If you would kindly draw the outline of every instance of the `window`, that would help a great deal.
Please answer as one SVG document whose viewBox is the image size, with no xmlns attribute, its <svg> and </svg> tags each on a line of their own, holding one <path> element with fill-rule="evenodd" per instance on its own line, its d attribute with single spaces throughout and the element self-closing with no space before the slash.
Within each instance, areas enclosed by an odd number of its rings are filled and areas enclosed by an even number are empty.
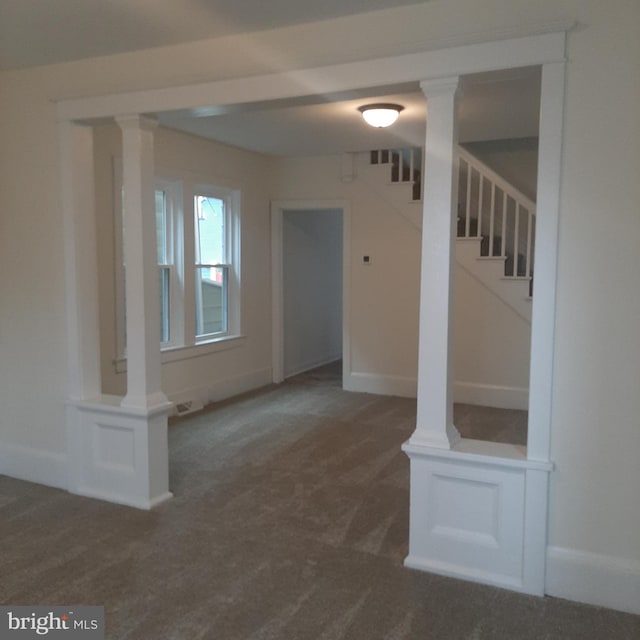
<svg viewBox="0 0 640 640">
<path fill-rule="evenodd" d="M 155 203 L 158 272 L 160 300 L 159 317 L 162 350 L 167 351 L 219 342 L 239 335 L 239 191 L 208 185 L 192 185 L 182 181 L 173 181 L 157 178 L 156 182 Z M 123 245 L 124 224 L 119 206 L 116 234 L 116 257 L 118 266 L 116 276 L 117 321 L 116 326 L 116 348 L 120 359 L 124 359 L 126 340 Z"/>
<path fill-rule="evenodd" d="M 227 334 L 229 330 L 229 292 L 233 287 L 233 259 L 230 211 L 232 207 L 232 193 L 210 190 L 207 195 L 197 194 L 194 199 L 195 281 L 195 315 L 196 323 L 195 334 L 197 340 Z"/>
<path fill-rule="evenodd" d="M 195 190 L 193 201 L 193 258 L 194 292 L 193 299 L 195 342 L 199 343 L 239 333 L 238 319 L 239 315 L 239 268 L 238 229 L 239 191 L 217 187 L 199 185 Z"/>
<path fill-rule="evenodd" d="M 170 335 L 170 311 L 169 307 L 170 299 L 170 276 L 169 267 L 166 266 L 167 255 L 166 212 L 166 194 L 162 191 L 155 191 L 157 246 L 157 259 L 159 267 L 160 313 L 161 335 L 161 342 L 165 343 L 168 342 Z"/>
<path fill-rule="evenodd" d="M 159 270 L 160 310 L 161 340 L 162 345 L 167 345 L 171 343 L 171 331 L 172 327 L 171 316 L 171 298 L 173 289 L 172 282 L 174 278 L 172 236 L 172 200 L 165 189 L 156 189 L 155 194 L 156 224 L 157 242 L 157 258 Z"/>
</svg>

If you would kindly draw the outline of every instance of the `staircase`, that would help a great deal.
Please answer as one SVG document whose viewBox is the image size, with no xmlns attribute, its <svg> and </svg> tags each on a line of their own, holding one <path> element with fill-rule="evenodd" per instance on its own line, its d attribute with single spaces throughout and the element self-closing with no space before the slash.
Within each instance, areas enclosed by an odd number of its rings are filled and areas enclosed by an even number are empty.
<svg viewBox="0 0 640 640">
<path fill-rule="evenodd" d="M 409 147 L 411 148 L 396 149 L 374 150 L 370 152 L 370 165 L 390 165 L 391 169 L 391 183 L 407 184 L 411 186 L 411 199 L 414 201 L 421 201 L 422 149 L 418 147 Z"/>
<path fill-rule="evenodd" d="M 462 148 L 458 147 L 459 168 L 456 258 L 459 266 L 490 290 L 530 324 L 534 265 L 535 204 L 486 165 Z M 388 167 L 392 184 L 407 185 L 410 189 L 412 202 L 421 202 L 422 150 L 418 148 L 371 150 L 369 161 L 370 165 Z M 406 218 L 413 219 L 415 215 L 408 214 Z"/>
</svg>

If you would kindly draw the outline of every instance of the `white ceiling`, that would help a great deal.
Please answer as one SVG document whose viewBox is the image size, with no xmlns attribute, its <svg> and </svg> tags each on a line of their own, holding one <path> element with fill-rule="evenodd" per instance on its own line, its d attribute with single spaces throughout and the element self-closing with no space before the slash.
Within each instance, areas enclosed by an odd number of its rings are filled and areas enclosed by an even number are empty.
<svg viewBox="0 0 640 640">
<path fill-rule="evenodd" d="M 361 151 L 379 148 L 423 146 L 425 137 L 426 103 L 418 84 L 413 83 L 384 88 L 380 87 L 328 96 L 309 96 L 304 98 L 189 112 L 177 112 L 158 114 L 162 125 L 262 153 L 289 156 L 299 156 Z M 538 67 L 512 70 L 471 75 L 463 77 L 459 116 L 459 137 L 461 142 L 469 142 L 538 136 L 540 76 Z M 387 129 L 375 129 L 365 124 L 358 110 L 359 105 L 376 102 L 393 102 L 404 107 L 396 124 Z"/>
<path fill-rule="evenodd" d="M 417 0 L 0 0 L 0 70 L 67 61 L 144 49 L 343 16 L 404 5 L 419 4 Z M 158 113 L 163 125 L 259 152 L 280 155 L 314 155 L 423 144 L 425 127 L 425 99 L 416 83 L 326 96 L 310 96 L 299 99 L 205 110 L 194 113 Z M 461 142 L 537 136 L 540 77 L 538 69 L 519 69 L 509 71 L 468 76 L 463 79 L 464 92 L 460 107 L 460 138 Z M 405 107 L 398 122 L 387 130 L 372 129 L 363 122 L 357 108 L 366 102 L 398 102 Z"/>
<path fill-rule="evenodd" d="M 420 4 L 428 0 L 0 0 L 0 70 L 48 64 L 164 46 L 339 17 L 405 5 Z"/>
</svg>

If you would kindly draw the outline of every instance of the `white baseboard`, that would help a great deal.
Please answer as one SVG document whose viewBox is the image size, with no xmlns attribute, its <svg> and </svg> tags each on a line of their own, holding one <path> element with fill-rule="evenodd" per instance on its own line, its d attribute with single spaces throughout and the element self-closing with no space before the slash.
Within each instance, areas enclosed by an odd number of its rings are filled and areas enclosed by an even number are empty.
<svg viewBox="0 0 640 640">
<path fill-rule="evenodd" d="M 515 409 L 528 410 L 529 390 L 525 388 L 511 387 L 462 382 L 454 382 L 454 402 L 509 409 Z M 414 398 L 417 394 L 417 382 L 415 378 L 358 372 L 345 373 L 344 380 L 344 390 L 368 393 Z"/>
<path fill-rule="evenodd" d="M 202 401 L 204 405 L 219 401 L 268 385 L 272 383 L 272 370 L 270 367 L 247 372 L 231 378 L 227 378 L 206 386 L 194 391 Z"/>
<path fill-rule="evenodd" d="M 345 390 L 383 395 L 415 398 L 417 394 L 417 382 L 415 378 L 411 378 L 358 372 L 348 372 L 343 377 Z"/>
<path fill-rule="evenodd" d="M 636 561 L 584 552 L 560 547 L 547 547 L 546 593 L 550 595 L 636 614 L 640 614 L 640 562 Z"/>
<path fill-rule="evenodd" d="M 0 474 L 27 481 L 64 489 L 68 487 L 67 455 L 65 453 L 53 452 L 0 442 Z"/>
<path fill-rule="evenodd" d="M 444 576 L 502 588 L 520 592 L 526 592 L 523 587 L 522 581 L 511 576 L 506 576 L 485 571 L 474 570 L 449 563 L 430 560 L 408 555 L 404 561 L 404 566 L 411 569 L 433 573 Z"/>
<path fill-rule="evenodd" d="M 528 410 L 529 398 L 529 389 L 525 388 L 491 385 L 456 381 L 454 384 L 454 402 L 482 406 L 494 407 L 506 409 L 511 409 Z"/>
<path fill-rule="evenodd" d="M 295 365 L 291 371 L 286 371 L 284 374 L 285 379 L 322 366 L 330 364 L 339 360 L 342 358 L 342 352 L 337 353 L 320 360 L 308 362 L 303 364 Z"/>
</svg>

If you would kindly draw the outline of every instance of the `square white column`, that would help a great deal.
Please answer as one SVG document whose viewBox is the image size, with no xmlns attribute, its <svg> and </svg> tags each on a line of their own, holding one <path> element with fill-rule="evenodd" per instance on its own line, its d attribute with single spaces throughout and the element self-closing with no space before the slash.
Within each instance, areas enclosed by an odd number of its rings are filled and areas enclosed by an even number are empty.
<svg viewBox="0 0 640 640">
<path fill-rule="evenodd" d="M 455 259 L 455 242 L 458 163 L 457 159 L 456 106 L 459 78 L 454 77 L 420 83 L 427 100 L 427 122 L 425 148 L 419 336 L 419 349 L 417 399 L 417 425 L 409 443 L 413 445 L 449 449 L 460 440 L 460 435 L 453 423 L 452 320 L 453 282 Z"/>
<path fill-rule="evenodd" d="M 123 407 L 149 409 L 167 404 L 167 399 L 161 389 L 161 380 L 159 300 L 159 280 L 157 262 L 155 211 L 153 130 L 157 127 L 157 120 L 137 115 L 116 118 L 122 132 L 123 174 L 124 199 L 123 209 L 126 310 L 127 362 L 127 394 L 122 403 Z"/>
<path fill-rule="evenodd" d="M 66 407 L 68 488 L 71 492 L 140 508 L 148 509 L 171 497 L 168 487 L 167 413 L 170 406 L 160 388 L 160 347 L 158 281 L 156 260 L 152 122 L 136 117 L 125 120 L 123 127 L 126 169 L 125 182 L 129 195 L 125 214 L 129 358 L 129 404 L 122 403 L 119 397 L 106 396 L 101 393 L 95 215 L 95 196 L 93 170 L 93 133 L 91 128 L 62 121 L 59 126 L 65 230 L 65 263 L 69 374 L 69 396 Z"/>
</svg>

